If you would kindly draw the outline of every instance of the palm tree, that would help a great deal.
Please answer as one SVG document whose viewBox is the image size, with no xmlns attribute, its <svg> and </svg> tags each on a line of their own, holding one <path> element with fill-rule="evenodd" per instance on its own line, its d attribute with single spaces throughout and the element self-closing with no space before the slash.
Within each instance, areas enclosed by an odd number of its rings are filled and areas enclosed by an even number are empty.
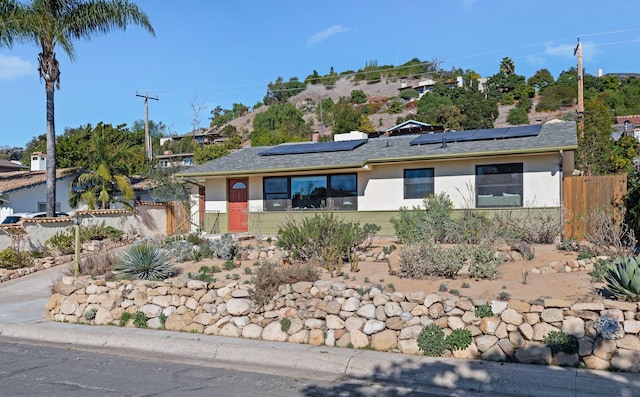
<svg viewBox="0 0 640 397">
<path fill-rule="evenodd" d="M 46 103 L 47 165 L 46 178 L 46 208 L 47 216 L 53 216 L 55 211 L 56 194 L 55 181 L 56 166 L 54 104 L 54 90 L 60 87 L 60 73 L 59 64 L 56 58 L 56 46 L 62 49 L 73 62 L 75 58 L 73 39 L 89 39 L 96 34 L 104 34 L 116 29 L 123 30 L 130 24 L 135 24 L 144 28 L 153 35 L 156 35 L 146 15 L 134 4 L 126 0 L 34 0 L 27 5 L 15 0 L 0 0 L 0 46 L 11 47 L 15 42 L 36 44 L 41 50 L 38 57 L 40 79 L 45 81 Z"/>
<path fill-rule="evenodd" d="M 127 143 L 122 143 L 118 145 L 110 145 L 107 136 L 112 129 L 110 125 L 99 124 L 93 129 L 91 154 L 92 162 L 91 170 L 76 177 L 72 183 L 69 194 L 69 205 L 75 209 L 82 203 L 86 204 L 89 209 L 108 209 L 112 203 L 120 203 L 131 210 L 132 206 L 129 201 L 134 198 L 134 192 L 129 179 L 117 168 L 133 155 L 131 145 Z"/>
<path fill-rule="evenodd" d="M 515 73 L 515 65 L 513 61 L 508 57 L 504 57 L 501 62 L 500 67 L 500 72 L 505 75 L 508 76 Z"/>
</svg>

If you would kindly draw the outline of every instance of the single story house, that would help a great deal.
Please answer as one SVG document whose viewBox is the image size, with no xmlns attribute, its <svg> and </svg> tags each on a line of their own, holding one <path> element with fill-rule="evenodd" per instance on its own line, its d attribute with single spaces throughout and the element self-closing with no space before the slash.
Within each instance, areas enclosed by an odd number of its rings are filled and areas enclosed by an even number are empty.
<svg viewBox="0 0 640 397">
<path fill-rule="evenodd" d="M 0 223 L 5 217 L 17 212 L 37 212 L 46 211 L 46 171 L 22 171 L 4 172 L 0 173 Z M 69 212 L 73 210 L 68 203 L 68 197 L 70 186 L 74 178 L 81 173 L 81 169 L 59 169 L 56 173 L 56 212 Z"/>
<path fill-rule="evenodd" d="M 560 217 L 563 176 L 572 174 L 574 165 L 574 152 L 577 148 L 576 122 L 555 120 L 542 124 L 480 130 L 455 131 L 372 138 L 360 132 L 336 135 L 333 142 L 289 143 L 271 147 L 246 147 L 226 156 L 175 174 L 193 184 L 193 219 L 202 219 L 205 233 L 213 222 L 219 226 L 218 232 L 275 234 L 282 222 L 290 216 L 312 214 L 325 208 L 333 209 L 346 220 L 379 224 L 382 228 L 378 235 L 395 235 L 390 219 L 403 207 L 421 206 L 424 198 L 432 194 L 446 193 L 457 209 L 471 208 L 486 211 L 535 208 L 557 211 Z"/>
</svg>

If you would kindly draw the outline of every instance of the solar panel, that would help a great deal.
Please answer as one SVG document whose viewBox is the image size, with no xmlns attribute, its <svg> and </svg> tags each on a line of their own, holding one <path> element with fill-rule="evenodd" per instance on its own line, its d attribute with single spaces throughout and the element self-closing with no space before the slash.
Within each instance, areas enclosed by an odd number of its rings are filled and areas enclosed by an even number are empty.
<svg viewBox="0 0 640 397">
<path fill-rule="evenodd" d="M 442 133 L 435 133 L 433 134 L 422 134 L 413 140 L 408 144 L 412 145 L 416 145 L 429 144 L 442 143 L 443 139 L 446 134 Z"/>
<path fill-rule="evenodd" d="M 475 140 L 474 135 L 480 130 L 466 130 L 464 131 L 449 132 L 445 134 L 446 142 L 456 142 L 471 141 Z"/>
<path fill-rule="evenodd" d="M 517 137 L 525 137 L 534 136 L 538 136 L 543 125 L 540 124 L 536 125 L 530 125 L 515 127 L 509 127 L 504 137 L 506 138 Z"/>
<path fill-rule="evenodd" d="M 493 129 L 479 130 L 474 136 L 474 140 L 482 140 L 499 139 L 504 137 L 508 129 L 509 128 L 495 128 Z"/>
<path fill-rule="evenodd" d="M 348 151 L 352 150 L 362 145 L 368 141 L 365 138 L 360 140 L 353 140 L 333 142 L 306 143 L 292 144 L 283 144 L 269 149 L 260 153 L 258 153 L 262 156 L 295 154 L 318 153 L 327 152 Z"/>
</svg>

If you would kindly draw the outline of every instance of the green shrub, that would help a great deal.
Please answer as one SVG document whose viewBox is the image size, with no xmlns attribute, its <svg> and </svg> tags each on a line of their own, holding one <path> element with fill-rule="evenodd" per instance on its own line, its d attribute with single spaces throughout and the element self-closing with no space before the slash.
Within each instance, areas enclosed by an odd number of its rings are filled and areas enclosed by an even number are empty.
<svg viewBox="0 0 640 397">
<path fill-rule="evenodd" d="M 133 323 L 135 327 L 140 328 L 146 328 L 148 327 L 147 323 L 148 319 L 147 315 L 143 312 L 141 311 L 137 311 L 133 316 Z"/>
<path fill-rule="evenodd" d="M 578 253 L 577 258 L 579 260 L 585 259 L 589 259 L 593 258 L 593 254 L 590 252 L 586 251 L 582 251 Z"/>
<path fill-rule="evenodd" d="M 462 328 L 458 328 L 453 330 L 445 339 L 445 343 L 448 349 L 452 351 L 459 350 L 463 350 L 469 347 L 473 341 L 471 332 L 467 329 Z"/>
<path fill-rule="evenodd" d="M 602 259 L 598 259 L 593 265 L 593 270 L 590 274 L 595 282 L 604 282 L 605 280 L 605 275 L 607 271 L 608 263 L 606 260 Z"/>
<path fill-rule="evenodd" d="M 342 272 L 342 266 L 345 258 L 350 262 L 352 271 L 357 271 L 358 259 L 355 250 L 357 246 L 371 239 L 374 234 L 381 228 L 377 225 L 367 224 L 362 228 L 358 222 L 347 222 L 337 216 L 333 212 L 324 211 L 311 217 L 305 217 L 301 221 L 291 218 L 286 221 L 278 230 L 278 245 L 290 252 L 293 258 L 303 261 L 314 261 L 326 268 L 331 277 Z"/>
<path fill-rule="evenodd" d="M 494 258 L 494 251 L 485 245 L 474 246 L 458 245 L 451 248 L 447 248 L 428 243 L 419 243 L 405 247 L 400 256 L 400 270 L 404 276 L 419 279 L 435 277 L 455 278 L 466 263 L 468 267 L 468 272 L 471 277 L 486 279 L 495 279 L 499 274 L 498 267 L 501 263 L 500 259 Z"/>
<path fill-rule="evenodd" d="M 84 312 L 84 315 L 83 315 L 86 320 L 90 321 L 94 319 L 98 310 L 99 309 L 93 308 L 90 309 Z"/>
<path fill-rule="evenodd" d="M 447 348 L 444 331 L 434 323 L 428 325 L 422 330 L 417 339 L 418 348 L 427 356 L 432 357 L 439 357 L 445 352 Z"/>
<path fill-rule="evenodd" d="M 45 242 L 45 246 L 50 249 L 54 251 L 60 255 L 65 255 L 74 253 L 75 249 L 75 237 L 73 229 L 65 231 L 59 231 L 57 232 Z"/>
<path fill-rule="evenodd" d="M 19 263 L 18 256 L 10 247 L 0 251 L 0 268 L 11 269 L 16 269 L 20 267 L 18 264 Z"/>
<path fill-rule="evenodd" d="M 120 318 L 119 321 L 119 326 L 122 327 L 126 325 L 131 319 L 133 317 L 131 313 L 125 311 L 125 312 L 122 313 Z"/>
<path fill-rule="evenodd" d="M 437 195 L 431 195 L 423 199 L 423 208 L 414 206 L 411 210 L 401 206 L 399 213 L 398 218 L 392 218 L 390 222 L 394 225 L 395 234 L 402 243 L 410 243 L 422 241 L 437 242 L 443 242 L 447 241 L 447 237 L 450 233 L 451 223 L 451 215 L 453 211 L 453 203 L 445 193 L 441 193 Z"/>
<path fill-rule="evenodd" d="M 568 335 L 563 332 L 559 331 L 551 331 L 543 338 L 543 342 L 548 345 L 554 355 L 560 352 L 571 354 L 578 353 L 579 344 L 577 338 Z"/>
<path fill-rule="evenodd" d="M 127 279 L 156 280 L 162 280 L 176 276 L 180 271 L 171 264 L 171 256 L 169 251 L 163 249 L 148 241 L 142 241 L 131 246 L 126 250 L 117 265 L 115 270 L 119 272 L 121 277 Z"/>
<path fill-rule="evenodd" d="M 232 260 L 226 260 L 223 265 L 223 269 L 228 271 L 233 269 L 236 267 L 234 261 Z"/>
<path fill-rule="evenodd" d="M 282 318 L 280 321 L 281 327 L 281 331 L 283 332 L 287 332 L 290 328 L 291 324 L 291 320 L 288 318 Z"/>
<path fill-rule="evenodd" d="M 488 304 L 484 304 L 477 307 L 476 308 L 474 312 L 475 316 L 479 318 L 483 318 L 492 317 L 494 316 L 491 305 Z"/>
<path fill-rule="evenodd" d="M 640 301 L 640 256 L 636 257 L 631 256 L 615 257 L 607 266 L 604 275 L 604 279 L 608 290 L 615 296 L 620 299 L 636 302 Z"/>
<path fill-rule="evenodd" d="M 80 238 L 83 242 L 91 240 L 101 240 L 109 238 L 112 239 L 118 239 L 124 235 L 124 231 L 115 228 L 111 226 L 105 226 L 105 222 L 98 224 L 92 224 L 85 226 L 80 226 Z"/>
</svg>

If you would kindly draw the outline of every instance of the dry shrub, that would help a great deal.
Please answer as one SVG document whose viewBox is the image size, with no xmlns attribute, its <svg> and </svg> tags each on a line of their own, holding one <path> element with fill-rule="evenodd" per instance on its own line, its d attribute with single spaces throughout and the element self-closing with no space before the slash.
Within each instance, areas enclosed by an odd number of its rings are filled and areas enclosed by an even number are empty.
<svg viewBox="0 0 640 397">
<path fill-rule="evenodd" d="M 81 257 L 79 275 L 88 275 L 95 276 L 110 275 L 112 272 L 118 260 L 115 254 L 111 251 L 103 251 Z"/>
<path fill-rule="evenodd" d="M 282 266 L 267 262 L 262 264 L 257 270 L 253 279 L 254 288 L 251 291 L 251 299 L 259 306 L 263 306 L 267 304 L 272 300 L 280 285 L 306 281 L 313 282 L 319 280 L 319 273 L 316 266 L 307 263 Z"/>
<path fill-rule="evenodd" d="M 518 211 L 507 211 L 496 214 L 494 221 L 501 237 L 514 239 L 532 244 L 553 244 L 561 234 L 562 226 L 561 218 L 557 212 L 541 209 L 525 209 Z"/>
<path fill-rule="evenodd" d="M 624 209 L 617 217 L 612 211 L 605 208 L 598 208 L 588 211 L 585 217 L 585 223 L 588 229 L 584 237 L 589 244 L 589 249 L 596 255 L 625 256 L 633 254 L 637 242 L 633 230 L 628 227 L 622 220 L 624 217 Z"/>
</svg>

